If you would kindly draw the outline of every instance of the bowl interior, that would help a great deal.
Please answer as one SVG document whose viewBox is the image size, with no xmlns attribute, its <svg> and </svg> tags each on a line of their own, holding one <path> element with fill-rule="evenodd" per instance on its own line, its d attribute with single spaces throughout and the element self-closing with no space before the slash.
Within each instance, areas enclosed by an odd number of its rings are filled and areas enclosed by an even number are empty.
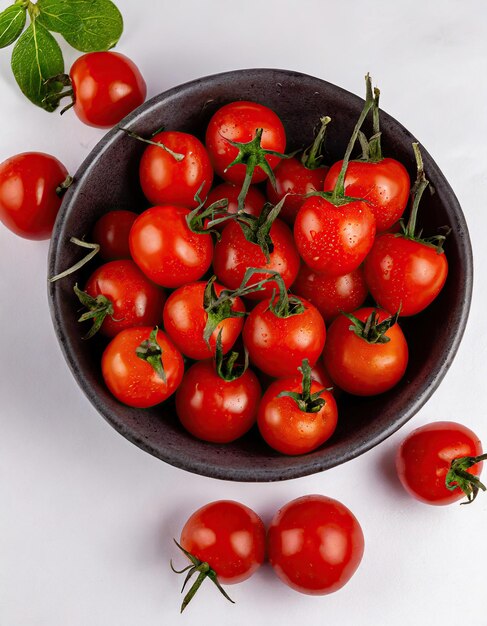
<svg viewBox="0 0 487 626">
<path fill-rule="evenodd" d="M 472 264 L 470 243 L 464 218 L 456 197 L 439 169 L 426 151 L 422 149 L 426 173 L 436 193 L 424 196 L 419 221 L 426 235 L 435 233 L 438 226 L 448 225 L 452 230 L 445 247 L 449 264 L 449 274 L 445 287 L 435 302 L 419 316 L 400 321 L 410 346 L 410 360 L 406 374 L 400 384 L 388 393 L 370 398 L 340 397 L 338 426 L 334 435 L 322 448 L 303 456 L 287 457 L 272 451 L 254 431 L 230 445 L 207 444 L 192 437 L 180 427 L 171 401 L 148 410 L 132 409 L 121 404 L 105 389 L 100 370 L 100 356 L 105 342 L 96 338 L 87 343 L 82 338 L 83 331 L 77 321 L 79 304 L 73 292 L 73 283 L 83 284 L 96 265 L 91 265 L 74 275 L 49 286 L 49 296 L 52 318 L 63 352 L 77 381 L 102 416 L 123 435 L 144 450 L 180 468 L 218 478 L 245 481 L 266 481 L 293 478 L 326 469 L 355 457 L 383 440 L 408 420 L 431 395 L 448 369 L 460 342 L 467 319 L 472 287 Z M 291 71 L 260 69 L 236 71 L 203 78 L 165 92 L 146 103 L 123 121 L 125 126 L 146 137 L 161 127 L 191 132 L 203 139 L 207 121 L 220 106 L 234 100 L 254 100 L 273 108 L 281 118 L 287 131 L 288 151 L 304 147 L 311 142 L 320 117 L 326 114 L 333 118 L 327 132 L 326 153 L 328 163 L 341 158 L 364 100 L 322 80 Z M 67 192 L 53 233 L 49 261 L 49 275 L 55 275 L 82 257 L 82 251 L 68 241 L 73 236 L 89 241 L 93 224 L 101 214 L 116 207 L 140 212 L 148 207 L 138 181 L 138 164 L 145 146 L 116 128 L 103 138 L 76 173 L 74 185 Z M 383 112 L 381 119 L 384 154 L 398 159 L 405 165 L 414 181 L 415 169 L 411 144 L 415 138 L 394 119 Z"/>
</svg>

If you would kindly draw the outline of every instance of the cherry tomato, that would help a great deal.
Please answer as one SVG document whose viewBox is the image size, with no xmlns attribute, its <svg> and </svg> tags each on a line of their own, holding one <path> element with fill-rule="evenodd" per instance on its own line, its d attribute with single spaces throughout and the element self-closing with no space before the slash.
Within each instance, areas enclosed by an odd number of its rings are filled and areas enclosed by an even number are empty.
<svg viewBox="0 0 487 626">
<path fill-rule="evenodd" d="M 249 368 L 239 377 L 233 380 L 225 380 L 216 372 L 214 363 L 211 359 L 194 364 L 185 374 L 176 396 L 176 408 L 178 416 L 183 426 L 194 436 L 205 441 L 217 443 L 228 443 L 242 436 L 251 428 L 255 421 L 261 395 L 261 387 L 255 374 Z"/>
<path fill-rule="evenodd" d="M 139 172 L 142 189 L 148 200 L 153 204 L 173 204 L 190 208 L 195 208 L 198 204 L 195 195 L 200 191 L 200 197 L 204 199 L 211 187 L 213 179 L 213 171 L 209 156 L 204 146 L 194 135 L 177 131 L 163 131 L 152 137 L 150 141 L 162 143 L 166 148 L 171 150 L 175 155 L 158 146 L 150 145 L 144 151 L 140 164 Z"/>
<path fill-rule="evenodd" d="M 416 314 L 425 309 L 437 296 L 441 290 L 446 280 L 448 272 L 448 263 L 444 252 L 439 252 L 435 246 L 424 243 L 390 233 L 386 233 L 377 238 L 365 262 L 365 278 L 371 294 L 379 306 L 389 310 L 400 310 L 400 316 L 408 316 Z"/>
<path fill-rule="evenodd" d="M 213 261 L 213 268 L 220 282 L 232 289 L 237 289 L 241 284 L 246 271 L 249 267 L 258 268 L 279 272 L 283 279 L 286 287 L 290 287 L 297 275 L 300 262 L 291 231 L 284 223 L 277 218 L 270 228 L 270 234 L 273 244 L 273 250 L 270 254 L 270 260 L 267 264 L 265 256 L 259 246 L 246 240 L 245 236 L 239 224 L 231 221 L 224 229 L 220 240 L 215 246 Z M 270 282 L 260 291 L 246 296 L 254 300 L 269 299 L 276 286 L 274 282 Z M 257 274 L 255 282 L 262 280 L 267 275 Z"/>
<path fill-rule="evenodd" d="M 330 276 L 318 273 L 303 264 L 292 287 L 293 292 L 307 299 L 317 308 L 326 322 L 330 322 L 342 312 L 352 312 L 361 306 L 365 300 L 368 292 L 362 268 L 360 267 L 343 276 Z"/>
<path fill-rule="evenodd" d="M 101 297 L 99 312 L 104 318 L 99 331 L 104 335 L 111 338 L 124 329 L 136 326 L 154 326 L 162 320 L 162 311 L 165 300 L 165 295 L 163 291 L 146 277 L 132 260 L 120 260 L 106 263 L 95 270 L 86 283 L 85 292 L 94 299 Z M 111 307 L 108 314 L 107 306 Z"/>
<path fill-rule="evenodd" d="M 281 377 L 294 376 L 306 357 L 312 367 L 321 354 L 325 343 L 326 331 L 323 319 L 315 307 L 304 299 L 295 299 L 304 306 L 304 311 L 287 317 L 279 317 L 269 307 L 269 301 L 262 301 L 258 303 L 249 315 L 245 323 L 243 333 L 243 339 L 251 360 L 260 370 L 274 377 Z"/>
<path fill-rule="evenodd" d="M 408 363 L 408 348 L 406 340 L 402 331 L 396 322 L 383 334 L 389 341 L 385 343 L 375 342 L 376 338 L 372 337 L 370 341 L 358 335 L 349 328 L 355 326 L 347 316 L 341 315 L 334 320 L 328 329 L 326 345 L 324 351 L 324 364 L 332 379 L 340 388 L 349 393 L 361 396 L 368 396 L 385 392 L 397 384 L 404 374 Z M 364 324 L 371 314 L 376 311 L 378 325 L 391 315 L 382 310 L 366 307 L 354 312 L 354 316 Z"/>
<path fill-rule="evenodd" d="M 396 160 L 391 158 L 384 158 L 377 162 L 363 161 L 349 161 L 344 182 L 346 196 L 363 199 L 367 202 L 376 220 L 376 228 L 379 233 L 389 229 L 392 225 L 400 219 L 408 203 L 410 187 L 410 181 L 408 173 L 404 166 Z M 324 182 L 324 191 L 333 191 L 343 162 L 339 161 L 330 168 Z"/>
<path fill-rule="evenodd" d="M 420 427 L 409 434 L 398 449 L 396 460 L 396 465 L 399 478 L 402 484 L 408 493 L 420 501 L 434 505 L 446 505 L 464 498 L 466 495 L 455 480 L 456 486 L 452 490 L 448 489 L 446 483 L 447 475 L 451 468 L 452 461 L 465 457 L 479 457 L 483 453 L 481 443 L 477 435 L 468 428 L 458 423 L 445 421 L 441 421 Z M 461 468 L 473 477 L 478 477 L 482 469 L 482 462 L 478 462 L 470 466 Z M 473 499 L 474 495 L 468 499 Z"/>
<path fill-rule="evenodd" d="M 263 438 L 272 448 L 284 454 L 291 455 L 305 454 L 319 447 L 330 438 L 336 427 L 338 415 L 337 405 L 330 391 L 324 390 L 322 385 L 313 379 L 311 383 L 310 393 L 315 394 L 321 391 L 318 396 L 326 402 L 319 410 L 313 412 L 301 409 L 293 398 L 286 396 L 278 397 L 281 392 L 291 392 L 297 394 L 303 394 L 303 384 L 301 375 L 290 378 L 280 379 L 271 384 L 265 393 L 259 407 L 258 418 L 258 427 Z"/>
<path fill-rule="evenodd" d="M 207 270 L 211 264 L 213 248 L 211 235 L 202 233 L 196 233 L 190 230 L 186 218 L 190 211 L 182 207 L 168 205 L 153 207 L 145 211 L 136 219 L 130 232 L 129 241 L 131 254 L 135 262 L 150 279 L 156 283 L 165 287 L 174 288 L 199 279 Z"/>
<path fill-rule="evenodd" d="M 322 189 L 325 177 L 329 168 L 325 166 L 313 169 L 307 168 L 298 158 L 292 157 L 293 158 L 283 160 L 277 165 L 274 171 L 276 186 L 274 187 L 268 180 L 266 190 L 268 199 L 271 203 L 276 204 L 288 193 L 291 194 L 286 199 L 279 215 L 281 219 L 292 225 L 298 212 L 305 200 L 304 195 L 314 191 L 319 191 Z"/>
<path fill-rule="evenodd" d="M 137 217 L 137 213 L 125 210 L 114 210 L 106 213 L 99 218 L 95 224 L 92 237 L 94 242 L 100 245 L 99 255 L 106 261 L 118 260 L 131 258 L 129 246 L 129 236 L 130 230 L 134 222 Z"/>
<path fill-rule="evenodd" d="M 307 265 L 313 270 L 333 276 L 340 276 L 350 273 L 360 265 L 372 247 L 375 235 L 375 219 L 368 205 L 362 201 L 352 201 L 337 207 L 326 199 L 319 197 L 311 197 L 306 200 L 299 211 L 294 226 L 294 236 L 299 253 Z"/>
<path fill-rule="evenodd" d="M 80 57 L 75 61 L 70 71 L 70 77 L 74 94 L 74 110 L 79 119 L 86 124 L 101 128 L 112 127 L 145 101 L 147 91 L 145 82 L 136 65 L 128 57 L 116 52 L 91 52 Z"/>
<path fill-rule="evenodd" d="M 229 203 L 227 209 L 228 214 L 235 214 L 238 210 L 238 196 L 240 192 L 240 187 L 229 183 L 222 183 L 214 188 L 209 194 L 205 203 L 206 207 L 217 201 L 226 198 Z M 249 214 L 256 216 L 260 215 L 266 200 L 263 194 L 255 186 L 250 186 L 245 198 L 244 211 Z M 216 225 L 219 230 L 223 229 L 225 222 L 220 225 Z M 216 214 L 215 218 L 222 215 Z"/>
<path fill-rule="evenodd" d="M 27 239 L 36 240 L 48 239 L 51 234 L 55 220 L 62 201 L 56 190 L 67 179 L 68 173 L 64 166 L 54 157 L 45 153 L 32 152 L 15 155 L 0 164 L 0 219 L 12 232 Z"/>
<path fill-rule="evenodd" d="M 279 578 L 293 589 L 306 594 L 321 595 L 335 592 L 346 584 L 357 570 L 364 552 L 364 538 L 360 524 L 350 510 L 338 501 L 321 495 L 308 495 L 292 501 L 280 509 L 273 519 L 269 528 L 267 544 L 269 560 Z"/>
<path fill-rule="evenodd" d="M 204 308 L 204 294 L 207 283 L 200 282 L 185 284 L 170 295 L 164 308 L 163 317 L 165 330 L 182 353 L 191 359 L 207 359 L 215 353 L 216 340 L 221 330 L 222 350 L 224 355 L 230 350 L 237 339 L 243 327 L 244 317 L 227 318 L 218 323 L 209 339 L 210 347 L 206 343 L 203 336 L 208 317 L 207 313 Z M 237 297 L 232 301 L 231 311 L 245 312 L 245 307 L 241 299 Z M 216 294 L 218 297 L 226 287 L 214 282 Z"/>
<path fill-rule="evenodd" d="M 138 355 L 137 350 L 146 342 L 151 341 L 151 334 L 154 330 L 150 327 L 134 327 L 122 331 L 113 338 L 106 348 L 102 356 L 102 373 L 106 384 L 112 394 L 120 401 L 129 406 L 139 408 L 147 408 L 158 404 L 162 402 L 175 392 L 182 379 L 184 368 L 183 358 L 171 341 L 164 332 L 157 330 L 156 339 L 161 352 L 161 358 L 165 379 L 145 360 Z"/>
<path fill-rule="evenodd" d="M 247 143 L 256 137 L 256 129 L 263 129 L 261 141 L 261 147 L 265 149 L 283 153 L 286 145 L 286 139 L 284 127 L 278 116 L 272 110 L 265 106 L 254 102 L 244 101 L 230 103 L 220 108 L 211 118 L 207 128 L 206 137 L 206 144 L 215 172 L 225 180 L 240 185 L 244 182 L 247 168 L 242 163 L 229 167 L 238 154 L 238 149 L 230 144 L 228 140 L 239 143 Z M 251 180 L 253 184 L 264 181 L 268 175 L 258 166 L 254 171 Z M 281 159 L 273 155 L 268 155 L 264 157 L 273 170 Z"/>
</svg>

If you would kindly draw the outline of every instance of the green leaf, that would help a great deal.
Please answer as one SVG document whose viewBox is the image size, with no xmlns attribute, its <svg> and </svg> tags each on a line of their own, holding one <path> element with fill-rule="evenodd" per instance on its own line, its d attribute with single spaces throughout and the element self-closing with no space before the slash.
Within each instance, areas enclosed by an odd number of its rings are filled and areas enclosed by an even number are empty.
<svg viewBox="0 0 487 626">
<path fill-rule="evenodd" d="M 116 45 L 123 31 L 123 18 L 115 4 L 109 0 L 38 0 L 36 7 L 40 12 L 38 19 L 47 29 L 61 34 L 72 47 L 83 52 L 103 51 L 108 50 Z"/>
<path fill-rule="evenodd" d="M 26 21 L 26 11 L 23 6 L 16 4 L 5 9 L 0 15 L 0 48 L 6 47 L 13 43 L 20 35 L 24 28 Z"/>
<path fill-rule="evenodd" d="M 35 18 L 27 29 L 18 40 L 13 50 L 11 63 L 13 73 L 22 92 L 35 104 L 51 112 L 56 109 L 57 105 L 44 101 L 47 95 L 59 87 L 56 83 L 46 86 L 45 81 L 50 77 L 64 73 L 64 61 L 60 47 L 54 38 Z"/>
</svg>

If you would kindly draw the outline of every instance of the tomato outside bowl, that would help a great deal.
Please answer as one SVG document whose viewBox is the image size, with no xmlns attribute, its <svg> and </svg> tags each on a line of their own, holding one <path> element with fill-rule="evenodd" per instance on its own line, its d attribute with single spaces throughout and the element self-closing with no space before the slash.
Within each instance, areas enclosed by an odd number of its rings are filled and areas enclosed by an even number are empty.
<svg viewBox="0 0 487 626">
<path fill-rule="evenodd" d="M 153 408 L 141 410 L 122 405 L 109 392 L 102 379 L 100 361 L 104 343 L 102 339 L 82 340 L 85 329 L 77 322 L 79 305 L 73 290 L 74 283 L 83 284 L 96 265 L 91 263 L 75 274 L 49 285 L 49 300 L 53 324 L 64 355 L 76 380 L 98 412 L 121 434 L 137 446 L 171 465 L 205 476 L 238 481 L 274 481 L 294 478 L 322 471 L 348 461 L 374 447 L 406 423 L 435 391 L 454 359 L 466 325 L 470 306 L 473 277 L 472 251 L 466 222 L 458 201 L 447 180 L 426 150 L 422 147 L 425 170 L 435 194 L 425 194 L 419 220 L 426 234 L 433 234 L 444 224 L 451 228 L 445 247 L 449 265 L 449 275 L 443 290 L 431 306 L 420 315 L 400 320 L 410 346 L 410 360 L 405 376 L 395 388 L 376 397 L 360 398 L 343 394 L 339 401 L 339 421 L 334 435 L 320 449 L 302 456 L 284 456 L 268 448 L 255 429 L 232 444 L 210 444 L 194 438 L 180 426 L 172 400 Z M 314 130 L 321 116 L 328 115 L 333 119 L 327 132 L 326 157 L 329 164 L 342 157 L 350 134 L 363 105 L 362 99 L 334 85 L 314 77 L 291 71 L 274 69 L 251 69 L 233 71 L 202 78 L 171 89 L 148 101 L 123 120 L 120 125 L 147 137 L 160 128 L 190 132 L 202 138 L 209 119 L 219 107 L 234 100 L 253 100 L 271 107 L 281 118 L 287 131 L 288 151 L 304 147 L 312 141 Z M 54 228 L 49 255 L 49 277 L 78 262 L 84 252 L 68 241 L 74 236 L 89 241 L 95 220 L 113 208 L 141 211 L 148 207 L 138 180 L 138 164 L 146 146 L 115 127 L 96 146 L 75 175 L 75 182 L 66 194 Z M 384 154 L 402 161 L 414 181 L 415 165 L 411 144 L 416 139 L 398 122 L 382 111 L 381 125 Z"/>
</svg>

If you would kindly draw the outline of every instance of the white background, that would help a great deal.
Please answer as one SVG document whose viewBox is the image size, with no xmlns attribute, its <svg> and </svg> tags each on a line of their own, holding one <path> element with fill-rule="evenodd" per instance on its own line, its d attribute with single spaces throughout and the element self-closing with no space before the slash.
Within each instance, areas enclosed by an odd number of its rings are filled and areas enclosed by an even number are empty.
<svg viewBox="0 0 487 626">
<path fill-rule="evenodd" d="M 473 242 L 476 273 L 472 310 L 465 336 L 452 368 L 430 401 L 399 433 L 358 459 L 322 474 L 279 484 L 235 484 L 192 475 L 166 465 L 127 442 L 101 419 L 76 385 L 65 364 L 52 329 L 46 299 L 46 242 L 28 242 L 0 228 L 0 625 L 5 626 L 147 626 L 209 622 L 215 625 L 338 624 L 342 626 L 487 624 L 486 564 L 487 560 L 487 495 L 480 496 L 474 506 L 428 507 L 408 498 L 396 480 L 392 460 L 398 444 L 411 429 L 435 419 L 464 421 L 487 443 L 485 388 L 486 354 L 484 275 L 487 268 L 487 155 L 487 39 L 485 35 L 487 8 L 484 1 L 344 1 L 339 2 L 266 0 L 216 1 L 117 0 L 125 18 L 125 32 L 117 49 L 134 59 L 147 80 L 150 96 L 193 78 L 234 68 L 273 67 L 294 69 L 317 76 L 362 95 L 364 73 L 369 70 L 382 91 L 381 105 L 423 142 L 450 181 L 466 214 Z M 282 586 L 267 565 L 250 580 L 229 590 L 238 604 L 228 604 L 208 582 L 181 618 L 178 614 L 180 579 L 169 571 L 169 558 L 181 562 L 172 544 L 190 512 L 210 500 L 228 498 L 244 501 L 268 521 L 281 504 L 307 493 L 322 493 L 342 500 L 359 517 L 367 541 L 364 561 L 349 585 L 331 597 L 307 597 Z M 71 111 L 62 118 L 36 108 L 19 94 L 9 69 L 9 50 L 0 50 L 0 161 L 21 151 L 38 150 L 56 154 L 73 173 L 104 133 L 81 124 Z M 67 68 L 77 55 L 65 47 Z"/>
</svg>

